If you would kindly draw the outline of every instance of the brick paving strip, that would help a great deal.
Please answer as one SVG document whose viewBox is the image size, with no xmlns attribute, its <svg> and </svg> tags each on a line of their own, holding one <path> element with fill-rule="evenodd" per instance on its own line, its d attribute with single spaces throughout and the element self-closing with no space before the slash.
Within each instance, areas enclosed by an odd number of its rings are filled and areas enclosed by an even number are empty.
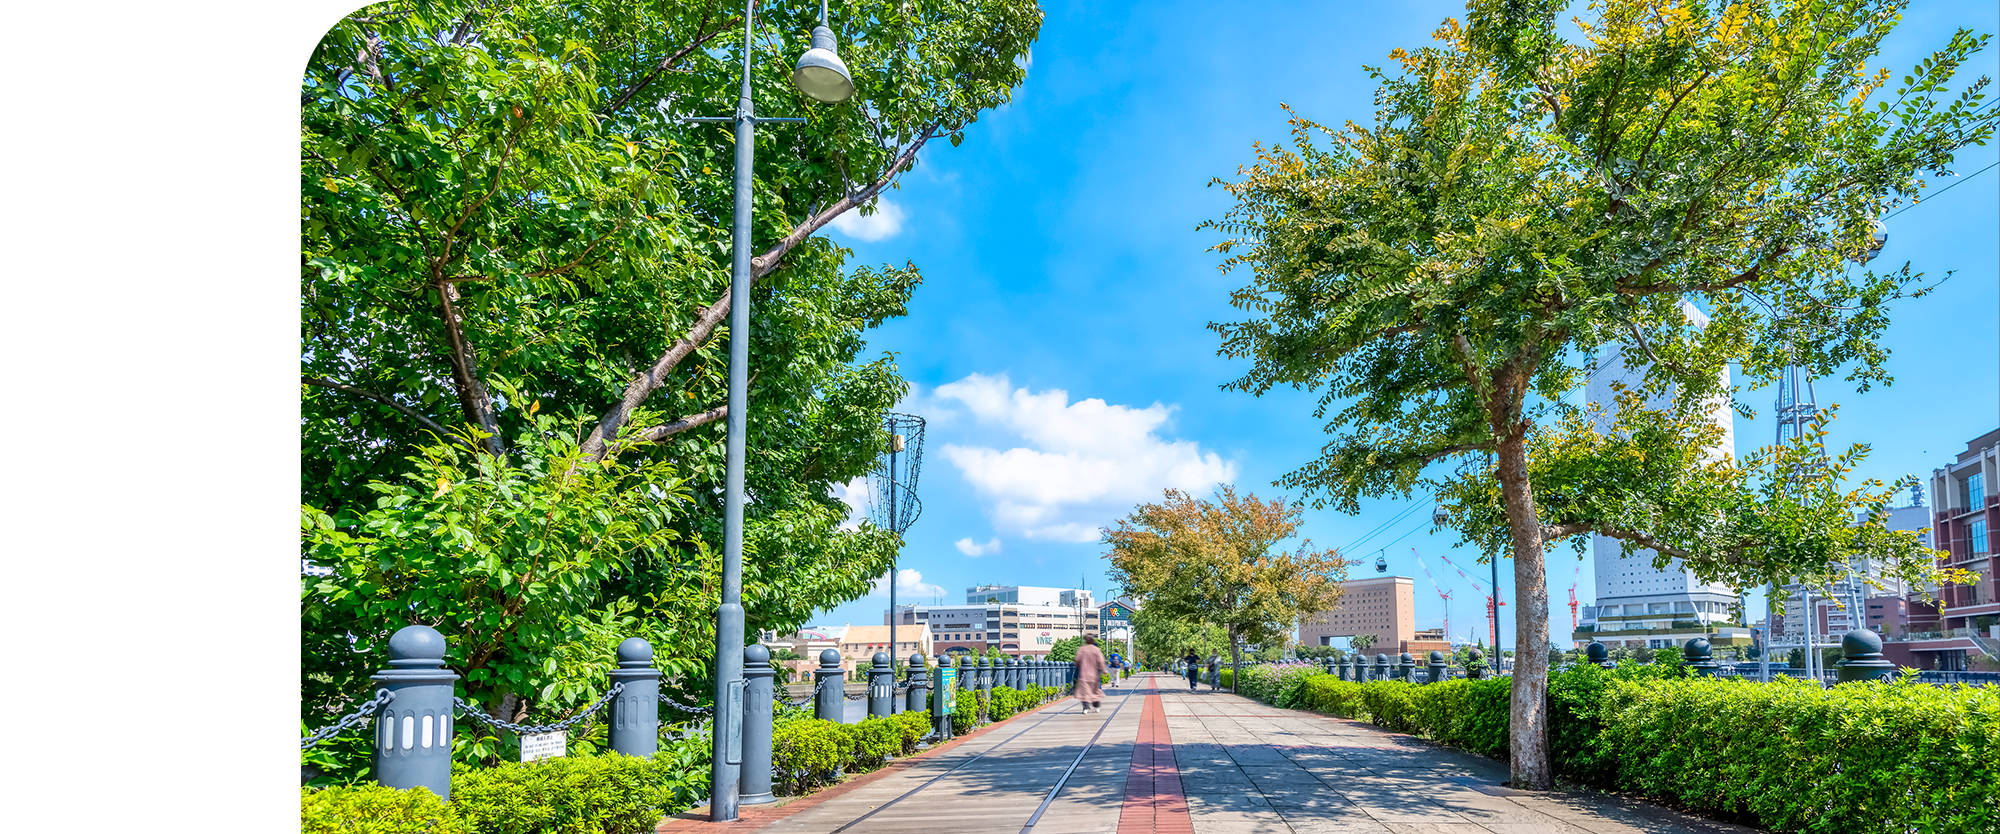
<svg viewBox="0 0 2000 834">
<path fill-rule="evenodd" d="M 1124 800 L 1117 826 L 1117 834 L 1191 834 L 1192 826 L 1173 749 L 1173 744 L 1162 700 L 1157 691 L 1157 679 L 1147 676 L 1148 689 L 1137 737 L 1130 760 Z"/>
</svg>

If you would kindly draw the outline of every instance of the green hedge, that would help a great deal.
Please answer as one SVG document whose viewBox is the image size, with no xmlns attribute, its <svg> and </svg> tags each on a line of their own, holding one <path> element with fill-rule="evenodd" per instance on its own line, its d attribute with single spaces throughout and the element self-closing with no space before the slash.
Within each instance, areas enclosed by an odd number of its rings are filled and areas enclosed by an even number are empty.
<svg viewBox="0 0 2000 834">
<path fill-rule="evenodd" d="M 865 771 L 879 767 L 891 757 L 915 752 L 918 741 L 930 732 L 929 715 L 919 712 L 903 712 L 884 718 L 871 718 L 852 724 L 802 717 L 775 722 L 773 730 L 773 760 L 775 788 L 780 794 L 797 795 L 830 783 L 843 773 Z"/>
<path fill-rule="evenodd" d="M 448 806 L 426 789 L 403 791 L 367 784 L 304 789 L 302 797 L 302 834 L 630 834 L 652 830 L 663 816 L 688 808 L 695 794 L 705 793 L 705 768 L 691 772 L 689 757 L 670 749 L 650 759 L 611 754 L 562 757 L 473 769 L 456 764 L 452 778 L 452 798 Z"/>
<path fill-rule="evenodd" d="M 1631 792 L 1704 813 L 1748 815 L 1770 830 L 1829 834 L 1855 832 L 1923 832 L 1927 834 L 2000 834 L 2000 687 L 1932 686 L 1906 681 L 1851 683 L 1823 689 L 1812 682 L 1782 678 L 1772 683 L 1688 677 L 1672 657 L 1659 664 L 1624 663 L 1612 671 L 1582 664 L 1550 675 L 1549 738 L 1555 772 L 1562 781 Z M 1511 680 L 1503 678 L 1422 685 L 1392 681 L 1355 683 L 1317 672 L 1298 685 L 1295 705 L 1417 735 L 1491 757 L 1507 755 Z M 1270 698 L 1283 697 L 1285 687 L 1265 687 Z M 1245 691 L 1253 688 L 1251 670 L 1245 669 Z"/>
</svg>

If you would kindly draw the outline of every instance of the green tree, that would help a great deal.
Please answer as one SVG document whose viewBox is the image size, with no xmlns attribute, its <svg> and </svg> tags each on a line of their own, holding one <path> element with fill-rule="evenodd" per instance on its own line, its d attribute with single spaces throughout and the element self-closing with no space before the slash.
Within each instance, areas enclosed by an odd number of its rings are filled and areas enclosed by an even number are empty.
<svg viewBox="0 0 2000 834">
<path fill-rule="evenodd" d="M 1278 547 L 1297 532 L 1303 509 L 1279 500 L 1261 502 L 1253 494 L 1238 495 L 1231 486 L 1223 486 L 1214 501 L 1200 500 L 1177 490 L 1167 490 L 1161 504 L 1144 504 L 1104 533 L 1111 578 L 1127 596 L 1145 601 L 1141 610 L 1157 607 L 1160 616 L 1190 622 L 1214 623 L 1223 627 L 1234 670 L 1240 678 L 1240 648 L 1245 642 L 1287 645 L 1295 623 L 1337 606 L 1347 563 L 1331 550 L 1313 550 L 1311 540 L 1303 540 L 1290 552 Z"/>
<path fill-rule="evenodd" d="M 1349 638 L 1349 646 L 1357 653 L 1364 653 L 1377 642 L 1378 634 L 1366 634 L 1356 635 Z"/>
<path fill-rule="evenodd" d="M 1082 638 L 1078 636 L 1057 640 L 1051 645 L 1047 658 L 1054 661 L 1065 662 L 1071 662 L 1075 660 L 1076 654 L 1082 643 Z"/>
<path fill-rule="evenodd" d="M 312 531 L 307 548 L 350 548 L 329 577 L 304 582 L 308 704 L 366 691 L 354 654 L 443 600 L 474 608 L 482 593 L 536 598 L 535 574 L 489 568 L 472 582 L 441 568 L 379 583 L 369 571 L 411 542 L 441 535 L 385 518 L 382 495 L 433 509 L 451 497 L 423 498 L 441 441 L 491 458 L 450 463 L 496 502 L 476 509 L 491 531 L 532 529 L 539 520 L 493 515 L 534 510 L 508 484 L 555 476 L 538 468 L 557 457 L 583 472 L 583 487 L 542 484 L 548 494 L 621 485 L 633 495 L 591 494 L 582 506 L 621 513 L 670 496 L 654 513 L 667 529 L 575 548 L 589 582 L 560 591 L 560 604 L 525 608 L 477 681 L 506 713 L 558 707 L 545 655 L 592 627 L 654 636 L 659 658 L 708 656 L 721 526 L 726 359 L 733 133 L 677 117 L 732 113 L 739 89 L 742 20 L 725 5 L 678 0 L 644 4 L 397 2 L 372 5 L 338 22 L 310 57 L 302 83 L 301 491 Z M 863 358 L 865 331 L 904 312 L 920 276 L 915 267 L 848 267 L 848 253 L 814 234 L 839 215 L 869 208 L 938 139 L 956 144 L 981 111 L 1003 104 L 1020 81 L 1042 14 L 1031 0 L 860 0 L 830 10 L 858 92 L 842 106 L 817 105 L 794 91 L 787 78 L 820 12 L 804 3 L 758 9 L 751 65 L 757 112 L 809 120 L 758 132 L 752 335 L 744 595 L 749 629 L 794 629 L 819 609 L 860 595 L 889 565 L 897 538 L 877 529 L 839 530 L 848 512 L 831 489 L 865 472 L 886 442 L 882 416 L 907 390 L 890 357 Z M 452 560 L 508 552 L 514 539 L 494 539 Z M 454 645 L 485 639 L 438 618 Z M 368 597 L 380 620 L 361 621 L 353 598 Z"/>
<path fill-rule="evenodd" d="M 1223 653 L 1228 645 L 1226 630 L 1217 625 L 1176 619 L 1151 609 L 1141 608 L 1133 612 L 1133 631 L 1135 644 L 1145 657 L 1153 659 L 1179 660 L 1192 651 L 1200 658 Z"/>
<path fill-rule="evenodd" d="M 1463 23 L 1446 20 L 1431 47 L 1390 53 L 1399 70 L 1367 69 L 1380 86 L 1373 123 L 1331 127 L 1295 116 L 1290 146 L 1259 146 L 1256 162 L 1228 187 L 1238 204 L 1212 226 L 1226 231 L 1224 267 L 1251 266 L 1255 278 L 1232 299 L 1255 318 L 1214 324 L 1226 356 L 1252 358 L 1254 367 L 1227 387 L 1260 394 L 1279 384 L 1315 390 L 1331 436 L 1319 457 L 1279 481 L 1353 513 L 1361 497 L 1433 489 L 1460 533 L 1489 557 L 1515 559 L 1517 640 L 1532 646 L 1548 640 L 1545 550 L 1594 532 L 1681 562 L 1705 580 L 1743 585 L 1828 578 L 1856 552 L 1887 560 L 1903 578 L 1930 570 L 1930 556 L 1911 535 L 1855 532 L 1856 510 L 1881 518 L 1890 491 L 1874 481 L 1845 492 L 1838 485 L 1861 451 L 1834 458 L 1813 442 L 1736 461 L 1705 458 L 1711 414 L 1730 398 L 1719 382 L 1728 363 L 1767 383 L 1791 359 L 1824 377 L 1845 366 L 1862 388 L 1888 381 L 1879 340 L 1889 302 L 1923 293 L 1921 275 L 1905 267 L 1856 274 L 1849 264 L 1871 248 L 1872 220 L 1950 168 L 1957 148 L 1987 139 L 2000 112 L 1980 108 L 1984 77 L 1952 96 L 1947 86 L 1987 37 L 1961 30 L 1888 93 L 1889 71 L 1867 65 L 1898 18 L 1899 0 L 1776 0 L 1759 3 L 1606 1 L 1573 42 L 1557 29 L 1557 0 L 1473 0 Z M 1510 721 L 1512 785 L 1529 790 L 1552 785 L 1546 737 L 1547 657 L 1535 651 L 1515 670 Z M 1598 357 L 1612 350 L 1646 373 L 1643 385 L 1606 414 L 1584 415 L 1564 402 Z M 1641 408 L 1642 396 L 1670 402 L 1660 412 Z M 1708 324 L 1700 327 L 1689 299 L 1705 304 Z M 1453 461 L 1461 468 L 1448 476 L 1429 466 Z"/>
</svg>

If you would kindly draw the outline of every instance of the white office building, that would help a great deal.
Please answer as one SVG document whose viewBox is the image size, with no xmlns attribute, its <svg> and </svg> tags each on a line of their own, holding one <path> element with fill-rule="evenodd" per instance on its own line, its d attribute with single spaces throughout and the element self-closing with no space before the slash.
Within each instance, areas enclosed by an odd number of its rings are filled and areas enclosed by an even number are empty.
<svg viewBox="0 0 2000 834">
<path fill-rule="evenodd" d="M 1592 552 L 1595 569 L 1595 602 L 1583 609 L 1582 626 L 1592 629 L 1575 635 L 1578 643 L 1595 639 L 1609 646 L 1671 648 L 1702 635 L 1718 644 L 1749 643 L 1748 628 L 1720 629 L 1713 624 L 1729 620 L 1738 600 L 1738 590 L 1726 584 L 1701 582 L 1677 562 L 1670 561 L 1665 568 L 1654 568 L 1655 550 L 1635 549 L 1627 556 L 1620 540 L 1593 535 Z M 1599 357 L 1587 384 L 1587 400 L 1609 411 L 1615 407 L 1614 382 L 1636 391 L 1643 381 L 1644 368 L 1627 367 L 1614 346 Z M 1711 461 L 1734 453 L 1733 414 L 1728 397 L 1717 397 L 1706 408 L 1723 433 L 1708 452 Z M 1707 317 L 1685 301 L 1682 307 L 1699 327 L 1707 325 Z M 1666 409 L 1670 401 L 1664 395 L 1647 401 L 1648 408 Z M 1725 391 L 1730 386 L 1726 368 L 1721 383 Z M 1599 431 L 1609 430 L 1601 420 Z"/>
</svg>

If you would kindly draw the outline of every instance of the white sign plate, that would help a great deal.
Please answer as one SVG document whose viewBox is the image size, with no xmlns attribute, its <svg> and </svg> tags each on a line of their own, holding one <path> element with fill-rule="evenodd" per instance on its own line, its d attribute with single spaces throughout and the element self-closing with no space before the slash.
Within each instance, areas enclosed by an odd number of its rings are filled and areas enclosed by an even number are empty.
<svg viewBox="0 0 2000 834">
<path fill-rule="evenodd" d="M 564 757 L 566 749 L 566 733 L 558 731 L 549 733 L 522 735 L 521 740 L 521 762 L 528 762 L 546 758 Z"/>
</svg>

